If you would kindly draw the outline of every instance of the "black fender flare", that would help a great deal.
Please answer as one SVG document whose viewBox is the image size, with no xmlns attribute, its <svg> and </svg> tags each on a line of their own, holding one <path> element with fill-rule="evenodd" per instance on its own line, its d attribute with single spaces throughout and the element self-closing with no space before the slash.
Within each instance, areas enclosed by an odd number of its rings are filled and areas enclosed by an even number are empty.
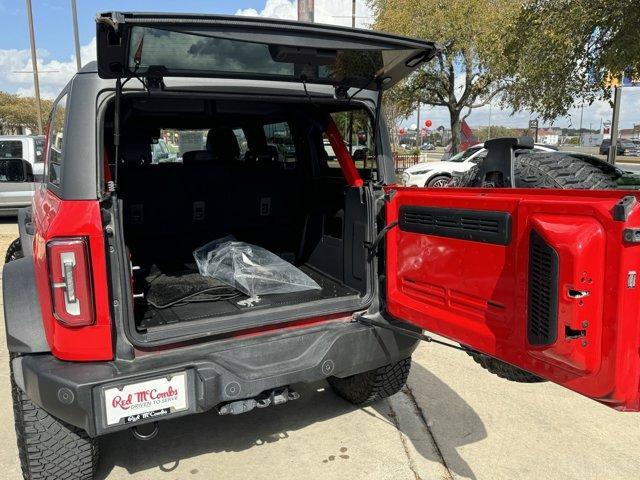
<svg viewBox="0 0 640 480">
<path fill-rule="evenodd" d="M 45 335 L 38 291 L 36 285 L 33 257 L 29 256 L 5 264 L 3 270 L 3 292 L 4 314 L 8 352 L 22 354 L 51 352 Z"/>
</svg>

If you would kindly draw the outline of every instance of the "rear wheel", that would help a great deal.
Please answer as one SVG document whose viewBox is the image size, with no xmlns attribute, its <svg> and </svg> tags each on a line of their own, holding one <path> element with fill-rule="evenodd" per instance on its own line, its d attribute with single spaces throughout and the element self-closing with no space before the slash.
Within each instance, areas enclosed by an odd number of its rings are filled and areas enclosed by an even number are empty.
<svg viewBox="0 0 640 480">
<path fill-rule="evenodd" d="M 407 358 L 396 363 L 392 364 L 344 378 L 330 377 L 328 381 L 333 390 L 341 397 L 353 404 L 358 405 L 371 403 L 393 395 L 401 390 L 406 383 L 411 364 L 411 358 Z"/>
<path fill-rule="evenodd" d="M 589 189 L 611 189 L 616 188 L 616 183 L 613 177 L 585 161 L 570 155 L 564 155 L 556 153 L 545 154 L 537 153 L 526 153 L 516 157 L 514 165 L 515 185 L 519 188 Z M 499 377 L 512 381 L 524 383 L 545 382 L 542 378 L 506 363 L 470 349 L 469 354 L 480 366 Z M 455 186 L 480 186 L 479 169 L 477 165 L 454 180 Z"/>
<path fill-rule="evenodd" d="M 94 478 L 98 457 L 98 447 L 96 439 L 90 438 L 85 431 L 60 421 L 33 403 L 17 385 L 14 381 L 12 371 L 11 376 L 12 395 L 18 451 L 23 475 L 26 480 L 90 480 Z"/>
<path fill-rule="evenodd" d="M 23 258 L 23 254 L 20 237 L 11 243 L 7 250 L 5 257 L 5 263 L 22 258 Z"/>
</svg>

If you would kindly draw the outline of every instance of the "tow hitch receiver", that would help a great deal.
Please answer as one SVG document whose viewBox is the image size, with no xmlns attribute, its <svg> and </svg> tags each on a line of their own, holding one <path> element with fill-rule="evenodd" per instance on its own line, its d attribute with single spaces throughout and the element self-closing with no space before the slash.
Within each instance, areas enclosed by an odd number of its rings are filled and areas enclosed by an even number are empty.
<svg viewBox="0 0 640 480">
<path fill-rule="evenodd" d="M 266 391 L 255 397 L 222 404 L 218 409 L 219 415 L 237 415 L 248 412 L 256 408 L 265 408 L 271 405 L 278 405 L 283 404 L 291 400 L 297 400 L 301 396 L 290 387 L 280 387 L 270 391 Z"/>
</svg>

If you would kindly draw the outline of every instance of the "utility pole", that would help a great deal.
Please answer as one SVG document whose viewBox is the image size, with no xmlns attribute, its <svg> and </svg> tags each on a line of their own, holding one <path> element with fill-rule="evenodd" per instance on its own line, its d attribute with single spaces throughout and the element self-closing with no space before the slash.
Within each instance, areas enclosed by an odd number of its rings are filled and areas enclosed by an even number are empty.
<svg viewBox="0 0 640 480">
<path fill-rule="evenodd" d="M 80 48 L 77 15 L 76 0 L 71 0 L 72 21 L 73 25 L 74 38 L 76 58 L 77 70 L 80 70 L 82 66 Z"/>
<path fill-rule="evenodd" d="M 583 116 L 584 103 L 582 103 L 581 106 L 581 111 L 580 120 L 579 129 L 580 135 L 582 134 Z"/>
<path fill-rule="evenodd" d="M 298 0 L 298 21 L 314 22 L 314 0 Z"/>
<path fill-rule="evenodd" d="M 614 101 L 612 121 L 611 128 L 611 141 L 608 154 L 607 160 L 610 164 L 615 165 L 617 149 L 618 126 L 621 102 L 621 97 L 622 87 L 617 85 L 614 89 Z"/>
<path fill-rule="evenodd" d="M 355 28 L 356 26 L 356 0 L 352 0 L 352 28 Z"/>
<path fill-rule="evenodd" d="M 42 121 L 42 110 L 40 98 L 40 92 L 36 52 L 35 39 L 32 10 L 31 0 L 26 0 L 27 13 L 30 38 L 30 44 L 32 60 L 32 64 L 34 79 L 34 86 L 36 102 L 37 115 L 38 133 L 43 134 Z"/>
</svg>

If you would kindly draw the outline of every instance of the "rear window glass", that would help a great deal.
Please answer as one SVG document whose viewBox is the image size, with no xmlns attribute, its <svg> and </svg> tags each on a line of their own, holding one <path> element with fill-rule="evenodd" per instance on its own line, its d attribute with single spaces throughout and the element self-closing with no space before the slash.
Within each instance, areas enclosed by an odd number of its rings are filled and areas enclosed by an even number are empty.
<svg viewBox="0 0 640 480">
<path fill-rule="evenodd" d="M 18 140 L 4 140 L 0 142 L 0 158 L 23 158 L 23 148 L 22 141 Z"/>
<path fill-rule="evenodd" d="M 353 86 L 367 87 L 378 74 L 419 54 L 420 50 L 370 50 L 321 50 L 309 49 L 309 56 L 301 55 L 301 47 L 286 47 L 248 41 L 214 37 L 209 34 L 186 33 L 155 28 L 137 26 L 132 28 L 131 33 L 128 67 L 143 74 L 150 65 L 164 66 L 170 74 L 195 75 L 199 74 L 236 77 L 266 77 L 285 80 L 297 79 L 303 76 L 311 83 L 347 83 Z"/>
<path fill-rule="evenodd" d="M 66 109 L 67 97 L 66 93 L 54 107 L 49 127 L 48 162 L 48 174 L 47 172 L 49 182 L 55 186 L 59 186 L 61 182 L 62 165 L 63 159 L 64 135 L 64 128 Z"/>
<path fill-rule="evenodd" d="M 208 129 L 203 129 L 199 130 L 176 130 L 174 137 L 175 141 L 174 145 L 176 149 L 177 156 L 176 160 L 181 161 L 183 154 L 190 151 L 197 151 L 206 150 L 206 141 L 208 133 Z"/>
<path fill-rule="evenodd" d="M 355 111 L 331 113 L 331 115 L 342 136 L 345 145 L 353 158 L 358 169 L 371 169 L 375 168 L 374 148 L 372 130 L 372 126 L 370 116 L 363 110 L 353 110 Z M 335 153 L 327 137 L 323 133 L 323 148 L 328 167 L 332 169 L 340 169 Z"/>
<path fill-rule="evenodd" d="M 240 158 L 244 158 L 244 157 L 248 150 L 248 142 L 245 134 L 243 129 L 239 128 L 232 130 L 235 136 L 239 146 Z"/>
<path fill-rule="evenodd" d="M 212 161 L 265 162 L 277 162 L 282 164 L 287 168 L 293 168 L 296 162 L 296 151 L 290 127 L 287 122 L 281 122 L 261 125 L 253 124 L 250 128 L 251 135 L 242 128 L 238 127 L 234 128 L 221 125 L 210 129 L 161 129 L 159 141 L 151 145 L 152 159 L 153 164 L 172 162 L 179 163 L 183 161 L 183 156 L 189 152 L 204 152 L 204 159 L 208 151 Z M 256 128 L 263 132 L 256 136 Z"/>
<path fill-rule="evenodd" d="M 289 124 L 284 121 L 279 123 L 267 124 L 263 126 L 266 141 L 268 150 L 274 153 L 274 159 L 286 165 L 291 166 L 296 163 L 296 150 Z"/>
<path fill-rule="evenodd" d="M 35 163 L 42 163 L 44 160 L 45 138 L 43 137 L 36 137 L 35 139 L 34 137 L 35 155 Z"/>
</svg>

